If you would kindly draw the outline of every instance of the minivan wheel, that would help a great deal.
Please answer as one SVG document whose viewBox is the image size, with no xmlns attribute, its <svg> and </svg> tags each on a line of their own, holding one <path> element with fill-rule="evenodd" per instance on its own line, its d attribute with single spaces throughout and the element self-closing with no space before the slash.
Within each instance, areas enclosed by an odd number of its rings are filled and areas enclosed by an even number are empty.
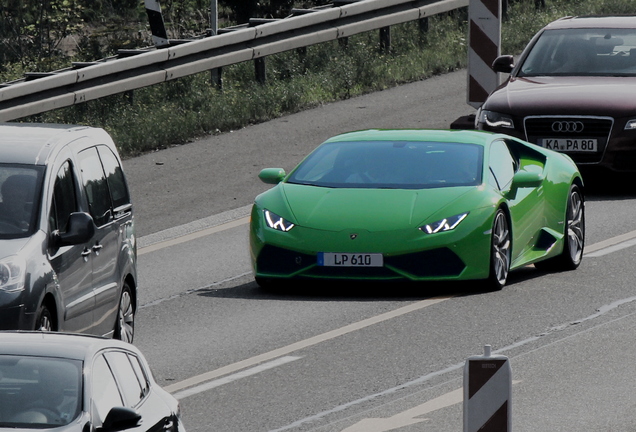
<svg viewBox="0 0 636 432">
<path fill-rule="evenodd" d="M 114 338 L 130 343 L 133 343 L 134 329 L 134 311 L 132 299 L 132 293 L 129 286 L 126 282 L 123 287 L 120 299 L 117 318 L 115 326 Z"/>
<path fill-rule="evenodd" d="M 39 310 L 37 315 L 37 319 L 35 325 L 35 330 L 40 331 L 53 331 L 53 324 L 52 315 L 50 311 L 46 305 L 42 304 Z"/>
</svg>

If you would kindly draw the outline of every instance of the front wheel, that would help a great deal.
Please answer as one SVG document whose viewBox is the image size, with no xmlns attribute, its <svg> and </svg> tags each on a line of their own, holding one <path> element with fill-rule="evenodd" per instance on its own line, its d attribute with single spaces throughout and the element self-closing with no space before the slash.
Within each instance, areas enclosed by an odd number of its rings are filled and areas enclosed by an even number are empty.
<svg viewBox="0 0 636 432">
<path fill-rule="evenodd" d="M 35 324 L 35 330 L 40 331 L 50 331 L 54 330 L 53 325 L 53 318 L 51 312 L 45 304 L 42 304 L 38 312 L 37 317 Z"/>
<path fill-rule="evenodd" d="M 114 338 L 125 342 L 132 343 L 134 335 L 134 317 L 135 313 L 133 305 L 132 292 L 128 284 L 124 283 L 120 299 L 117 318 L 115 326 Z"/>
<path fill-rule="evenodd" d="M 506 283 L 510 268 L 511 246 L 511 234 L 508 221 L 506 214 L 502 209 L 498 209 L 495 215 L 493 225 L 491 236 L 490 267 L 490 273 L 486 282 L 487 288 L 492 291 L 501 290 Z"/>
<path fill-rule="evenodd" d="M 572 185 L 568 197 L 566 215 L 566 224 L 564 232 L 564 240 L 563 252 L 559 255 L 553 258 L 541 262 L 535 263 L 535 267 L 543 270 L 560 271 L 574 270 L 579 266 L 582 260 L 585 236 L 585 228 L 584 199 L 577 185 Z"/>
</svg>

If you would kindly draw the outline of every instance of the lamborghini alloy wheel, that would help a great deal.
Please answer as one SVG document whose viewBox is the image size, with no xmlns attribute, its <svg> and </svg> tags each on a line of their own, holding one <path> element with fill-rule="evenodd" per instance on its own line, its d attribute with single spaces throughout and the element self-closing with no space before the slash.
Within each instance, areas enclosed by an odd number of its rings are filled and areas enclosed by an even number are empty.
<svg viewBox="0 0 636 432">
<path fill-rule="evenodd" d="M 488 281 L 489 287 L 494 290 L 501 290 L 506 283 L 510 268 L 511 244 L 511 235 L 508 220 L 504 211 L 500 208 L 495 215 L 491 236 L 491 252 L 490 275 Z"/>
</svg>

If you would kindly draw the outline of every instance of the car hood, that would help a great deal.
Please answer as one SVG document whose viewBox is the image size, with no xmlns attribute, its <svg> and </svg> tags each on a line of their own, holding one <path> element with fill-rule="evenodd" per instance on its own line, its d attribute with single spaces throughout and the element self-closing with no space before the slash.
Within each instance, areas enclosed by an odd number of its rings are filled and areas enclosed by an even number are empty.
<svg viewBox="0 0 636 432">
<path fill-rule="evenodd" d="M 0 239 L 0 259 L 16 254 L 22 250 L 26 246 L 30 239 L 31 238 L 20 238 L 16 239 Z"/>
<path fill-rule="evenodd" d="M 337 231 L 347 228 L 353 228 L 371 231 L 382 231 L 416 227 L 428 218 L 447 207 L 475 189 L 475 187 L 459 187 L 410 190 L 404 189 L 347 189 L 318 187 L 289 184 L 281 184 L 284 195 L 298 225 L 320 230 Z M 441 217 L 449 217 L 455 214 L 449 214 Z M 459 211 L 467 211 L 467 207 Z"/>
<path fill-rule="evenodd" d="M 513 77 L 505 84 L 490 95 L 483 108 L 489 110 L 507 113 L 513 113 L 518 116 L 554 114 L 552 115 L 594 115 L 618 117 L 623 117 L 630 111 L 636 115 L 636 100 L 628 89 L 636 87 L 636 77 L 543 77 Z"/>
</svg>

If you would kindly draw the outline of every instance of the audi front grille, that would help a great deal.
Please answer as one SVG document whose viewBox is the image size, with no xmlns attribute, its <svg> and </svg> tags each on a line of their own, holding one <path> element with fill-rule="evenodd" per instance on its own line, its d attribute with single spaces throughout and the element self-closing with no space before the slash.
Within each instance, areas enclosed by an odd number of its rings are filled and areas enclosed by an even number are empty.
<svg viewBox="0 0 636 432">
<path fill-rule="evenodd" d="M 609 117 L 573 116 L 529 116 L 524 119 L 524 124 L 526 140 L 533 143 L 538 144 L 541 139 L 548 138 L 596 139 L 598 151 L 591 153 L 571 153 L 570 155 L 576 163 L 597 163 L 601 161 L 613 126 L 613 118 Z"/>
</svg>

